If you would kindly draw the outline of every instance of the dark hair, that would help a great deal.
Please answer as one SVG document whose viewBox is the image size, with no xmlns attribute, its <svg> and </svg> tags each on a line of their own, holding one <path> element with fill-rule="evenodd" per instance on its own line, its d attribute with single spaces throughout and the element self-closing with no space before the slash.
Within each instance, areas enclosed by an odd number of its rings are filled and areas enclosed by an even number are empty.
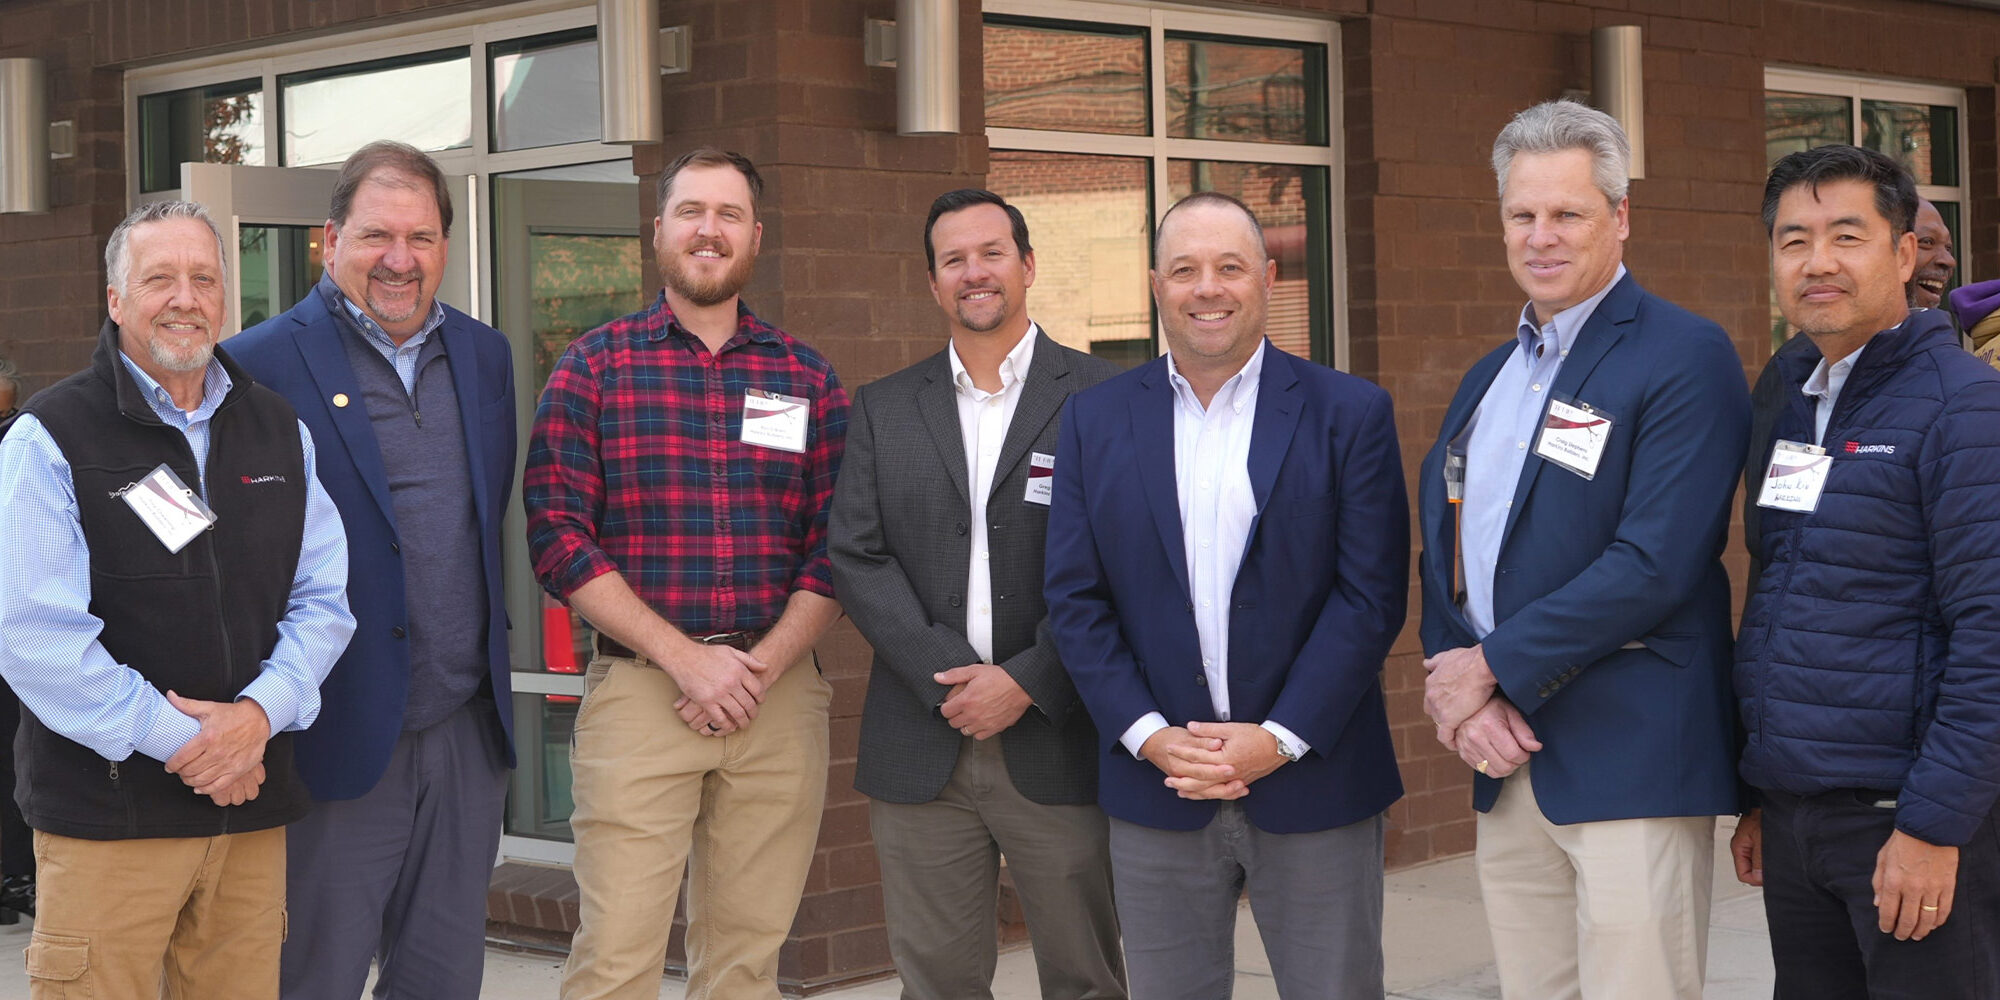
<svg viewBox="0 0 2000 1000">
<path fill-rule="evenodd" d="M 1027 223 L 1022 213 L 998 194 L 984 189 L 965 188 L 946 192 L 934 200 L 924 225 L 923 242 L 928 270 L 935 275 L 936 257 L 932 236 L 936 223 L 945 215 L 983 204 L 998 206 L 1005 212 L 1011 224 L 1013 238 L 1019 255 L 1024 258 L 1032 252 Z"/>
<path fill-rule="evenodd" d="M 328 218 L 337 226 L 343 226 L 350 212 L 352 201 L 360 185 L 378 171 L 386 170 L 428 183 L 437 207 L 444 236 L 449 236 L 455 218 L 448 183 L 442 171 L 431 157 L 411 145 L 391 140 L 378 140 L 362 147 L 349 156 L 341 166 L 332 197 Z M 402 181 L 388 178 L 374 178 L 380 183 L 405 186 Z M 414 190 L 423 190 L 422 185 L 415 185 Z"/>
<path fill-rule="evenodd" d="M 673 182 L 679 173 L 690 167 L 732 167 L 743 175 L 750 190 L 753 216 L 763 191 L 763 181 L 752 161 L 740 153 L 722 150 L 711 146 L 702 146 L 682 154 L 666 167 L 658 182 L 656 193 L 659 214 L 664 214 L 667 206 L 667 196 Z"/>
<path fill-rule="evenodd" d="M 1154 243 L 1154 266 L 1157 270 L 1159 262 L 1160 235 L 1173 214 L 1188 205 L 1208 204 L 1229 206 L 1242 213 L 1249 222 L 1259 251 L 1267 261 L 1269 254 L 1262 227 L 1254 212 L 1240 199 L 1219 191 L 1205 190 L 1189 194 L 1173 204 L 1161 218 L 1155 230 Z"/>
<path fill-rule="evenodd" d="M 1783 194 L 1794 187 L 1805 184 L 1816 197 L 1819 185 L 1844 180 L 1862 181 L 1875 187 L 1875 208 L 1891 224 L 1892 237 L 1913 231 L 1918 202 L 1914 182 L 1909 172 L 1893 159 L 1876 150 L 1847 145 L 1827 145 L 1792 153 L 1782 158 L 1773 168 L 1766 183 L 1762 205 L 1762 217 L 1768 236 L 1773 235 L 1778 204 Z"/>
</svg>

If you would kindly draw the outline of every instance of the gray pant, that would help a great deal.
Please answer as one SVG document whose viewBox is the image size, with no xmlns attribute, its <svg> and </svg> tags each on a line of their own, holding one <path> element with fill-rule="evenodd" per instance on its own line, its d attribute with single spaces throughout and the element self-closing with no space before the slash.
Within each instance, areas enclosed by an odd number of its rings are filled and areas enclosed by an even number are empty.
<svg viewBox="0 0 2000 1000">
<path fill-rule="evenodd" d="M 990 1000 L 997 957 L 996 912 L 1000 858 L 1004 854 L 1027 920 L 1044 1000 L 1123 1000 L 1126 996 L 1107 850 L 1105 816 L 1096 805 L 1045 805 L 1026 799 L 1012 786 L 998 740 L 964 739 L 953 775 L 936 800 L 920 804 L 894 804 L 871 799 L 871 823 L 881 869 L 890 948 L 903 984 L 902 1000 Z"/>
<path fill-rule="evenodd" d="M 361 995 L 372 959 L 380 958 L 381 970 L 373 996 L 430 1000 L 478 1000 L 484 961 L 485 901 L 501 832 L 507 778 L 492 701 L 477 697 L 432 727 L 400 737 L 384 774 L 373 789 L 358 799 L 316 802 L 306 818 L 288 828 L 287 901 L 290 928 L 281 959 L 281 996 L 288 1000 L 354 1000 Z"/>
<path fill-rule="evenodd" d="M 1233 994 L 1234 932 L 1239 897 L 1246 891 L 1282 1000 L 1380 998 L 1384 996 L 1381 935 L 1383 908 L 1383 821 L 1380 815 L 1347 826 L 1309 833 L 1270 834 L 1253 827 L 1237 803 L 1225 803 L 1209 826 L 1197 831 L 1168 831 L 1111 819 L 1111 855 L 1132 995 L 1137 1000 L 1225 1000 Z"/>
</svg>

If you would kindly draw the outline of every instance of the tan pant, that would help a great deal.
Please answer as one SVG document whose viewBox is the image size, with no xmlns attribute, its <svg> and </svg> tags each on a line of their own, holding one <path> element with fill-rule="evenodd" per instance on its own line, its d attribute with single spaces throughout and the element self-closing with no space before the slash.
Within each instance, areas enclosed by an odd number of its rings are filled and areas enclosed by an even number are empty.
<svg viewBox="0 0 2000 1000">
<path fill-rule="evenodd" d="M 777 998 L 777 958 L 795 917 L 814 851 L 827 780 L 829 688 L 808 654 L 771 686 L 754 722 L 729 736 L 702 736 L 681 721 L 672 706 L 681 693 L 667 673 L 643 660 L 597 657 L 586 670 L 586 696 L 575 721 L 572 755 L 575 855 L 581 924 L 564 971 L 562 1000 L 657 997 L 684 867 L 688 872 L 689 1000 Z"/>
<path fill-rule="evenodd" d="M 285 830 L 281 828 L 206 838 L 158 838 L 100 841 L 70 838 L 37 831 L 34 836 L 38 889 L 37 918 L 25 961 L 33 1000 L 166 997 L 170 1000 L 265 1000 L 277 996 L 280 948 L 285 934 Z"/>
<path fill-rule="evenodd" d="M 1529 765 L 1508 778 L 1492 811 L 1477 817 L 1477 864 L 1504 997 L 1514 1000 L 1700 1000 L 1703 990 L 1715 847 L 1713 817 L 1646 818 L 1559 825 L 1548 822 L 1535 801 Z"/>
</svg>

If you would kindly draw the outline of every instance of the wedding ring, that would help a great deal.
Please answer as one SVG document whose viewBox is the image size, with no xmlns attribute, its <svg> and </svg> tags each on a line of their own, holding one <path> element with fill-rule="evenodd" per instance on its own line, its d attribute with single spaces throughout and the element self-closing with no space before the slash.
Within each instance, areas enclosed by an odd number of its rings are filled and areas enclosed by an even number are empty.
<svg viewBox="0 0 2000 1000">
<path fill-rule="evenodd" d="M 1487 773 L 1490 762 L 1488 759 L 1483 759 L 1473 766 L 1477 772 L 1483 775 Z"/>
</svg>

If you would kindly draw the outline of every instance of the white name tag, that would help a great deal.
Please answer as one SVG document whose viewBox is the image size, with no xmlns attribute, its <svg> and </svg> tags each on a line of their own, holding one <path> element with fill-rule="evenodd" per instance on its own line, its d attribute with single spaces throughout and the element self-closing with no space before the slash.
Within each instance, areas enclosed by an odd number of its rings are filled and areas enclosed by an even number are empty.
<svg viewBox="0 0 2000 1000">
<path fill-rule="evenodd" d="M 748 390 L 745 396 L 741 438 L 744 443 L 796 453 L 804 453 L 806 446 L 810 401 L 805 399 L 761 390 Z"/>
<path fill-rule="evenodd" d="M 1573 402 L 1552 396 L 1534 447 L 1535 454 L 1588 480 L 1593 479 L 1613 424 L 1610 416 L 1580 401 Z"/>
<path fill-rule="evenodd" d="M 170 552 L 177 553 L 195 537 L 215 523 L 218 517 L 167 465 L 161 464 L 144 478 L 125 487 L 120 495 Z"/>
<path fill-rule="evenodd" d="M 1832 458 L 1822 447 L 1779 439 L 1775 444 L 1757 503 L 1760 507 L 1804 513 L 1814 512 L 1831 469 Z"/>
<path fill-rule="evenodd" d="M 1029 470 L 1024 501 L 1045 506 L 1050 505 L 1052 498 L 1053 473 L 1055 461 L 1054 456 L 1041 453 L 1031 453 Z"/>
</svg>

